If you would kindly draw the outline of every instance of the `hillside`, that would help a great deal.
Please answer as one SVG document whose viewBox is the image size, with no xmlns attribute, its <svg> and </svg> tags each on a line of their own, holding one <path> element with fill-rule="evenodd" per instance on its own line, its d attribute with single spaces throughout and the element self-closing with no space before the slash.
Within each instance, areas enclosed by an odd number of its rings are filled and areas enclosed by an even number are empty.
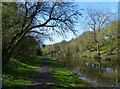
<svg viewBox="0 0 120 89">
<path fill-rule="evenodd" d="M 99 59 L 99 55 L 97 53 L 97 46 L 95 41 L 94 40 L 94 32 L 92 31 L 85 31 L 84 33 L 79 36 L 75 39 L 70 40 L 72 41 L 67 42 L 63 42 L 52 45 L 49 45 L 44 48 L 43 47 L 44 54 L 50 55 L 54 57 L 62 62 L 68 63 L 69 65 L 68 61 L 72 61 L 71 62 L 78 59 L 79 58 L 81 58 L 86 57 L 90 59 L 97 60 Z M 109 23 L 104 27 L 104 28 L 99 31 L 98 30 L 96 31 L 97 35 L 96 35 L 97 37 L 96 38 L 99 43 L 100 59 L 102 61 L 117 61 L 118 57 L 118 41 L 119 39 L 117 25 L 118 27 L 118 21 L 113 21 Z"/>
</svg>

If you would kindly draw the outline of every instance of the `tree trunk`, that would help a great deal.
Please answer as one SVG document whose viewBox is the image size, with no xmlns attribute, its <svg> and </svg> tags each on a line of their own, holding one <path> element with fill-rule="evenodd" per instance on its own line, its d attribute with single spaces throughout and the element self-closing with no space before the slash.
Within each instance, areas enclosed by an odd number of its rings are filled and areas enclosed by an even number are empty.
<svg viewBox="0 0 120 89">
<path fill-rule="evenodd" d="M 100 51 L 99 42 L 95 43 L 97 44 L 97 53 L 99 62 L 101 62 Z"/>
<path fill-rule="evenodd" d="M 13 40 L 16 42 L 11 42 L 13 43 L 9 45 L 12 45 L 4 52 L 3 57 L 3 62 L 2 60 L 3 66 L 8 64 L 9 61 L 16 47 L 23 38 L 25 34 L 21 35 L 23 36 L 18 36 L 20 37 Z"/>
<path fill-rule="evenodd" d="M 97 53 L 100 57 L 100 54 L 99 43 L 97 41 Z"/>
<path fill-rule="evenodd" d="M 8 64 L 10 58 L 12 54 L 12 50 L 10 50 L 4 53 L 6 54 L 3 55 L 3 59 L 2 62 L 3 66 L 7 64 Z"/>
<path fill-rule="evenodd" d="M 101 60 L 100 61 L 101 57 L 100 57 L 100 46 L 99 46 L 99 41 L 97 40 L 96 33 L 94 32 L 94 40 L 96 42 L 96 48 L 98 49 L 96 51 L 97 51 L 97 55 L 98 55 L 99 63 Z M 95 30 L 94 30 L 95 31 Z"/>
</svg>

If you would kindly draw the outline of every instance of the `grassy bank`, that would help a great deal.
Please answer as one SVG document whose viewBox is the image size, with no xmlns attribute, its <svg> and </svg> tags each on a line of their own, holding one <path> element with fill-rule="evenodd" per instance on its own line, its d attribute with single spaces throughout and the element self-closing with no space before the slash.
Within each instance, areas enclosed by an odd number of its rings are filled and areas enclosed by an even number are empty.
<svg viewBox="0 0 120 89">
<path fill-rule="evenodd" d="M 61 89 L 67 88 L 70 89 L 78 88 L 83 87 L 89 87 L 89 84 L 80 79 L 76 78 L 79 77 L 73 73 L 69 70 L 66 69 L 66 68 L 56 61 L 49 57 L 46 57 L 46 58 L 49 63 L 52 70 L 52 76 L 54 79 L 54 81 L 56 85 L 54 85 Z"/>
<path fill-rule="evenodd" d="M 30 79 L 31 79 L 33 75 L 34 77 L 34 72 L 32 71 L 36 71 L 36 70 L 40 65 L 40 60 L 41 62 L 40 58 L 41 58 L 40 56 L 36 56 L 32 58 L 28 57 L 24 57 L 26 56 L 22 57 L 20 57 L 22 58 L 18 60 L 20 61 L 11 58 L 11 59 L 8 65 L 4 67 L 3 68 L 3 87 L 5 87 L 5 89 L 10 89 L 8 88 L 13 87 L 20 86 L 18 87 L 26 85 L 30 85 L 31 83 Z"/>
<path fill-rule="evenodd" d="M 40 66 L 41 61 L 42 61 L 40 56 L 36 56 L 32 58 L 26 57 L 21 57 L 21 59 L 19 61 L 14 59 L 11 59 L 9 63 L 6 67 L 3 68 L 3 85 L 4 89 L 33 89 L 35 88 L 27 87 L 25 86 L 28 86 L 32 84 L 32 81 L 30 80 L 33 80 L 36 74 L 37 73 L 32 71 L 38 71 L 38 69 Z M 49 70 L 50 68 L 51 72 L 50 77 L 53 78 L 52 81 L 54 84 L 53 86 L 50 86 L 50 89 L 63 89 L 68 88 L 66 89 L 71 89 L 83 87 L 85 88 L 86 87 L 89 87 L 89 84 L 82 80 L 77 78 L 78 76 L 73 73 L 69 70 L 66 69 L 66 68 L 56 61 L 49 57 L 45 57 L 45 59 L 48 64 L 47 65 Z"/>
</svg>

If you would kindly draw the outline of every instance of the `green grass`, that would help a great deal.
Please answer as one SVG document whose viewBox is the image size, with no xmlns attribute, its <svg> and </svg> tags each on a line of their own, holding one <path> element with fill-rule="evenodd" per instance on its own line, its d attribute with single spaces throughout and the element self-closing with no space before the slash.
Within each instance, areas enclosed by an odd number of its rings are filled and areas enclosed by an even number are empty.
<svg viewBox="0 0 120 89">
<path fill-rule="evenodd" d="M 47 57 L 47 61 L 48 61 L 51 67 L 52 71 L 52 76 L 54 79 L 54 83 L 55 81 L 56 86 L 61 87 L 72 87 L 70 88 L 74 87 L 72 88 L 77 87 L 88 87 L 89 86 L 88 83 L 87 83 L 82 80 L 77 78 L 78 76 L 74 74 L 69 70 L 68 70 L 64 67 L 54 60 L 53 60 L 49 57 Z"/>
<path fill-rule="evenodd" d="M 3 67 L 3 87 L 12 87 L 26 85 L 30 85 L 31 83 L 30 79 L 31 79 L 33 75 L 34 77 L 34 75 L 33 71 L 37 71 L 35 70 L 39 67 L 41 59 L 40 61 L 41 56 L 40 58 L 40 56 L 37 56 L 33 58 L 24 57 L 23 59 L 20 59 L 21 61 L 16 60 L 12 58 L 10 60 L 9 64 L 7 66 Z"/>
<path fill-rule="evenodd" d="M 18 89 L 19 86 L 19 89 L 23 89 L 26 85 L 28 86 L 32 84 L 32 82 L 30 80 L 34 78 L 35 74 L 36 73 L 32 71 L 37 71 L 37 69 L 40 65 L 41 59 L 40 61 L 41 57 L 39 56 L 37 56 L 33 58 L 27 57 L 21 57 L 21 59 L 19 61 L 14 59 L 11 59 L 9 63 L 6 67 L 3 68 L 4 72 L 3 70 L 3 87 L 5 87 L 7 89 Z M 53 78 L 53 80 L 51 81 L 53 81 L 55 85 L 52 87 L 55 89 L 61 89 L 68 88 L 72 89 L 78 87 L 89 87 L 89 84 L 82 80 L 77 78 L 78 76 L 74 74 L 69 70 L 67 70 L 64 66 L 60 65 L 57 61 L 54 60 L 50 57 L 46 57 L 47 63 L 48 61 L 48 66 L 51 70 L 52 76 L 51 74 L 51 78 Z M 24 88 L 27 89 L 29 88 Z"/>
</svg>

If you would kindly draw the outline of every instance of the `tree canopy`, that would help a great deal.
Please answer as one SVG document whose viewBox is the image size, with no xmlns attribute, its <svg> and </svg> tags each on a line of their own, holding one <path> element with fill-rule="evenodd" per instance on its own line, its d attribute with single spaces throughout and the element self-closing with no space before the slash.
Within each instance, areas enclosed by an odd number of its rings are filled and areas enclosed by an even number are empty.
<svg viewBox="0 0 120 89">
<path fill-rule="evenodd" d="M 71 31 L 74 33 L 75 33 L 74 26 L 75 28 L 75 23 L 76 23 L 79 16 L 81 16 L 80 10 L 77 9 L 75 4 L 73 4 L 69 2 L 14 2 L 8 3 L 4 2 L 2 6 L 4 10 L 2 11 L 3 15 L 2 20 L 3 20 L 2 24 L 3 34 L 3 63 L 7 63 L 7 62 L 10 58 L 16 47 L 23 38 L 29 33 L 35 33 L 40 35 L 40 37 L 48 37 L 50 36 L 50 32 L 53 31 L 59 35 L 64 35 L 65 33 L 66 32 Z"/>
</svg>

